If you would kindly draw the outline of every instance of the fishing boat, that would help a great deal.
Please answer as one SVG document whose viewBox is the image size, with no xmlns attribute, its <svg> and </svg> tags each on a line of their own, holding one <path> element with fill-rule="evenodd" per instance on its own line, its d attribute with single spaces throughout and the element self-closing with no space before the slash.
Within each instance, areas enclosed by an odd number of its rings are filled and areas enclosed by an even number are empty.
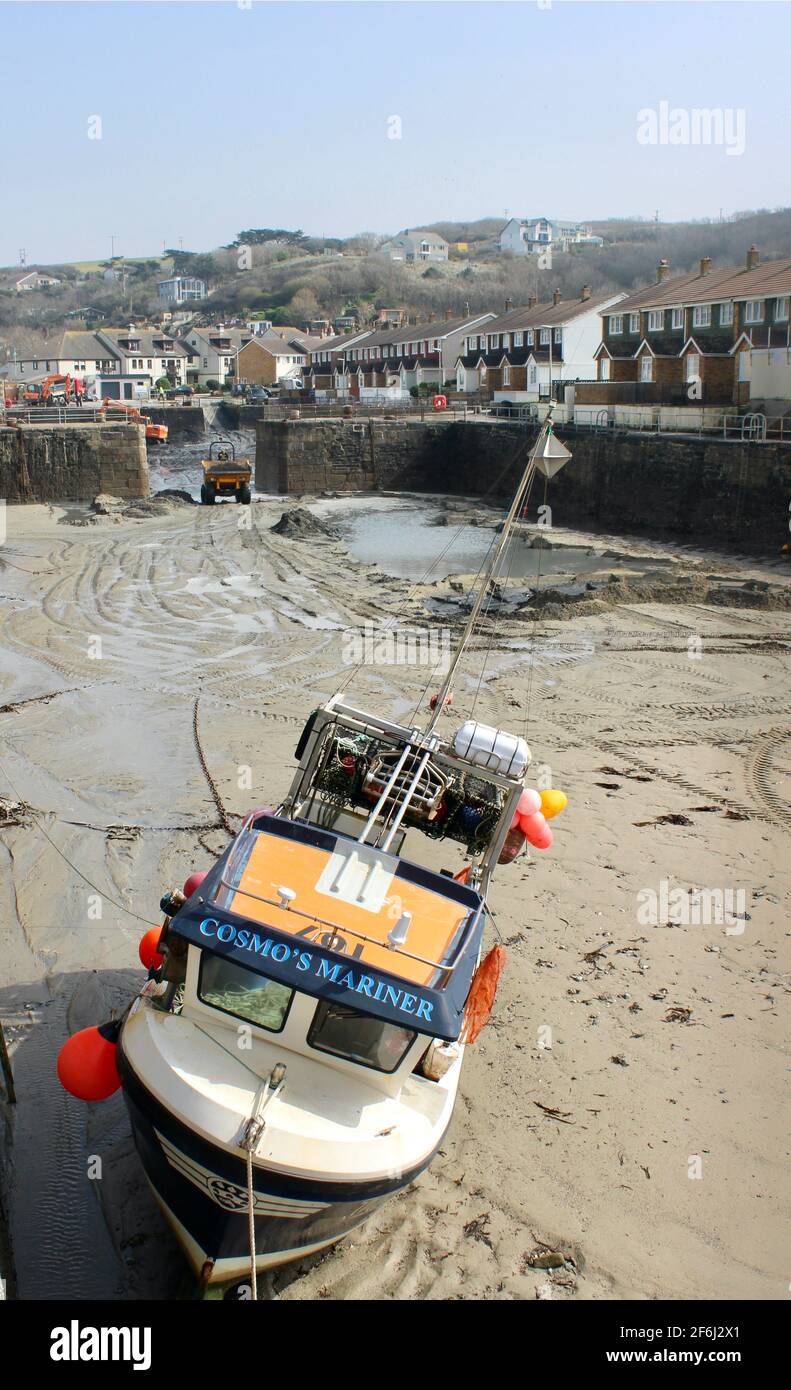
<svg viewBox="0 0 791 1390">
<path fill-rule="evenodd" d="M 563 806 L 524 786 L 530 755 L 525 738 L 468 719 L 446 738 L 453 677 L 485 602 L 536 470 L 567 452 L 552 434 L 551 412 L 530 455 L 441 687 L 421 727 L 400 724 L 354 706 L 341 691 L 311 713 L 296 749 L 297 770 L 279 806 L 252 810 L 217 863 L 162 899 L 165 921 L 151 945 L 149 978 L 121 1022 L 100 1030 L 108 1068 L 116 1066 L 145 1174 L 196 1275 L 206 1284 L 251 1278 L 255 1295 L 257 1273 L 329 1246 L 355 1228 L 431 1164 L 451 1121 L 466 1049 L 488 1018 L 505 952 L 499 945 L 482 958 L 494 867 L 513 859 L 529 842 L 545 848 L 552 838 L 545 819 Z M 455 875 L 440 867 L 444 840 L 463 845 L 469 862 Z"/>
</svg>

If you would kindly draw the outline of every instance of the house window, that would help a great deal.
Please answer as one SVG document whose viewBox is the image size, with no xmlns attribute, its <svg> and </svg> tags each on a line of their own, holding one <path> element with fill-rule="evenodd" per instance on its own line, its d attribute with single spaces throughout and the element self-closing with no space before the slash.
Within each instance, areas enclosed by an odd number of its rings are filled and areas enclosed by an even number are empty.
<svg viewBox="0 0 791 1390">
<path fill-rule="evenodd" d="M 500 345 L 500 335 L 491 335 L 489 339 L 489 345 L 490 349 L 497 349 Z"/>
<path fill-rule="evenodd" d="M 522 332 L 515 332 L 513 336 L 514 347 L 517 348 L 522 347 L 523 341 L 523 336 Z"/>
<path fill-rule="evenodd" d="M 653 358 L 646 352 L 640 360 L 640 381 L 649 383 L 653 381 Z"/>
<path fill-rule="evenodd" d="M 152 369 L 152 360 L 148 358 L 147 363 L 147 369 Z"/>
<path fill-rule="evenodd" d="M 600 371 L 600 381 L 610 381 L 610 372 L 611 366 L 610 359 L 605 357 L 605 358 L 600 359 L 599 365 Z"/>
<path fill-rule="evenodd" d="M 540 331 L 540 342 L 543 346 L 550 342 L 550 330 L 547 328 L 542 328 Z"/>
<path fill-rule="evenodd" d="M 525 340 L 527 346 L 534 346 L 534 334 L 533 330 L 527 330 Z"/>
<path fill-rule="evenodd" d="M 775 319 L 778 321 L 786 321 L 789 317 L 789 296 L 777 298 L 775 309 Z"/>
<path fill-rule="evenodd" d="M 203 367 L 205 370 L 208 366 L 208 360 L 205 356 L 203 359 Z"/>
<path fill-rule="evenodd" d="M 510 367 L 507 365 L 503 367 L 502 380 L 503 386 L 510 386 L 511 380 Z"/>
<path fill-rule="evenodd" d="M 764 314 L 764 301 L 747 301 L 745 304 L 745 323 L 759 323 L 763 322 Z"/>
<path fill-rule="evenodd" d="M 529 369 L 528 377 L 530 385 L 535 385 L 537 380 L 537 368 L 535 365 L 531 365 Z"/>
<path fill-rule="evenodd" d="M 629 318 L 629 333 L 638 333 L 640 326 L 640 318 L 639 311 L 635 313 L 630 313 Z"/>
<path fill-rule="evenodd" d="M 724 303 L 720 305 L 720 322 L 721 326 L 728 326 L 733 324 L 734 318 L 734 308 L 733 303 Z"/>
<path fill-rule="evenodd" d="M 684 312 L 682 307 L 672 309 L 671 325 L 673 329 L 683 329 L 684 323 Z"/>
<path fill-rule="evenodd" d="M 623 315 L 612 315 L 609 319 L 609 330 L 611 334 L 616 335 L 623 333 Z"/>
<path fill-rule="evenodd" d="M 554 331 L 554 341 L 556 345 L 560 345 L 562 341 L 562 329 L 556 328 Z"/>
<path fill-rule="evenodd" d="M 688 353 L 685 359 L 685 381 L 689 382 L 698 380 L 700 375 L 700 361 L 699 354 L 695 353 Z"/>
<path fill-rule="evenodd" d="M 664 320 L 664 314 L 662 310 L 651 310 L 648 315 L 648 331 L 662 331 Z"/>
<path fill-rule="evenodd" d="M 693 327 L 708 327 L 711 323 L 711 305 L 694 306 L 693 313 Z"/>
</svg>

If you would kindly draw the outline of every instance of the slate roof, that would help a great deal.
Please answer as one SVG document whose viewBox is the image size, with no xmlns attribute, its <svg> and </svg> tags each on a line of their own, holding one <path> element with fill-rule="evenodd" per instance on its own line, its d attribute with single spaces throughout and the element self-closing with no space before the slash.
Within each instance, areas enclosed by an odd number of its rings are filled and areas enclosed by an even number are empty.
<svg viewBox="0 0 791 1390">
<path fill-rule="evenodd" d="M 711 269 L 704 276 L 697 270 L 659 281 L 635 292 L 612 308 L 612 312 L 620 314 L 639 309 L 684 306 L 735 299 L 752 299 L 791 294 L 791 260 L 766 261 L 751 271 L 745 265 Z"/>
<path fill-rule="evenodd" d="M 493 319 L 478 331 L 487 335 L 496 333 L 518 331 L 522 329 L 561 326 L 592 310 L 602 312 L 605 305 L 612 304 L 612 312 L 621 312 L 621 303 L 615 304 L 613 294 L 592 298 L 562 299 L 555 305 L 552 300 L 531 306 L 523 306 L 509 311 Z"/>
</svg>

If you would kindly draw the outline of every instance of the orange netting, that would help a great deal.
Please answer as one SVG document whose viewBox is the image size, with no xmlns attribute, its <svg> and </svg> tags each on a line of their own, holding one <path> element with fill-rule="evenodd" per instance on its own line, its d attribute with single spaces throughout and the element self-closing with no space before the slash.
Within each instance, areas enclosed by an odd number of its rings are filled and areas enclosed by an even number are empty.
<svg viewBox="0 0 791 1390">
<path fill-rule="evenodd" d="M 473 979 L 465 1010 L 462 1038 L 467 1044 L 472 1044 L 485 1026 L 491 1014 L 500 978 L 504 969 L 507 957 L 506 949 L 500 945 L 495 945 L 479 966 Z"/>
</svg>

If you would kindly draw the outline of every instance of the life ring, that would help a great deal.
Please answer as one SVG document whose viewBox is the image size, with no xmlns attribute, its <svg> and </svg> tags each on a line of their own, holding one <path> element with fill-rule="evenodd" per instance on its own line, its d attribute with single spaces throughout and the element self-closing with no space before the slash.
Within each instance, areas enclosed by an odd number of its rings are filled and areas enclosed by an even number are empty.
<svg viewBox="0 0 791 1390">
<path fill-rule="evenodd" d="M 444 411 L 447 407 L 447 396 L 440 394 L 433 396 L 432 403 L 434 411 Z"/>
<path fill-rule="evenodd" d="M 488 1022 L 492 1011 L 500 978 L 504 969 L 507 957 L 506 949 L 500 945 L 495 945 L 478 967 L 472 982 L 465 1008 L 461 1039 L 465 1044 L 472 1044 Z"/>
</svg>

